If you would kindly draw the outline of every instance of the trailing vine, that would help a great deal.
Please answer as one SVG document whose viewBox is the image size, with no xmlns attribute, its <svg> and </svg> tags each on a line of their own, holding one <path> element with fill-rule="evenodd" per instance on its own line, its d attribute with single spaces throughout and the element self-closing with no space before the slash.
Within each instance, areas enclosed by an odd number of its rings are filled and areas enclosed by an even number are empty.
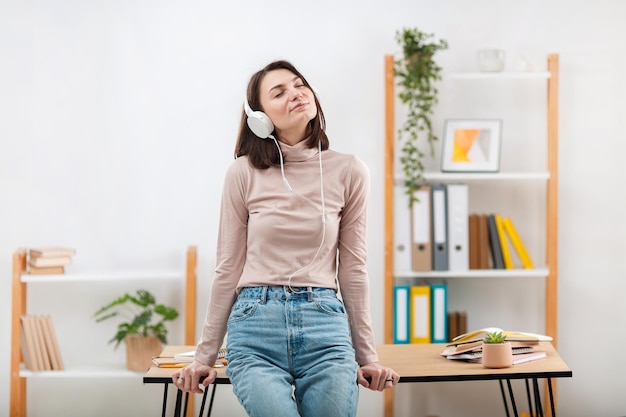
<svg viewBox="0 0 626 417">
<path fill-rule="evenodd" d="M 416 28 L 405 28 L 396 32 L 396 41 L 402 48 L 402 57 L 394 61 L 394 69 L 397 85 L 401 88 L 397 96 L 408 109 L 406 119 L 398 132 L 401 145 L 401 152 L 400 161 L 405 180 L 406 192 L 409 196 L 410 207 L 416 201 L 415 192 L 423 181 L 423 174 L 424 168 L 423 159 L 426 155 L 418 145 L 420 133 L 424 132 L 429 147 L 430 155 L 434 157 L 434 143 L 438 138 L 433 132 L 431 118 L 434 107 L 438 102 L 438 91 L 435 83 L 441 79 L 441 68 L 434 60 L 435 52 L 448 49 L 448 43 L 444 40 L 435 41 L 433 34 L 425 33 Z"/>
</svg>

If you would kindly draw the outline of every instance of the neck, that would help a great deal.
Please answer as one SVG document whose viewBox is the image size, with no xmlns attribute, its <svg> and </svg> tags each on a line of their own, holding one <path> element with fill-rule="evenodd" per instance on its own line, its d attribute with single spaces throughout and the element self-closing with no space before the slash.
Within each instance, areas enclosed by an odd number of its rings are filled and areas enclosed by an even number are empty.
<svg viewBox="0 0 626 417">
<path fill-rule="evenodd" d="M 302 129 L 292 130 L 278 130 L 276 131 L 278 139 L 282 142 L 292 146 L 300 142 L 308 137 L 306 128 Z"/>
</svg>

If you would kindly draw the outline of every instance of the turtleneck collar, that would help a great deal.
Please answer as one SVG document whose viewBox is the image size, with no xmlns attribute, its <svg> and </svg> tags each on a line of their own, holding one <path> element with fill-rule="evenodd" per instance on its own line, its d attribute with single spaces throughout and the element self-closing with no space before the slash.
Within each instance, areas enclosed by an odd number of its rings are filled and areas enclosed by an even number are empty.
<svg viewBox="0 0 626 417">
<path fill-rule="evenodd" d="M 318 152 L 318 148 L 311 148 L 307 147 L 306 143 L 309 138 L 305 138 L 305 139 L 301 141 L 294 145 L 290 145 L 279 141 L 280 148 L 283 153 L 284 160 L 287 162 L 300 162 L 305 161 L 317 156 Z"/>
</svg>

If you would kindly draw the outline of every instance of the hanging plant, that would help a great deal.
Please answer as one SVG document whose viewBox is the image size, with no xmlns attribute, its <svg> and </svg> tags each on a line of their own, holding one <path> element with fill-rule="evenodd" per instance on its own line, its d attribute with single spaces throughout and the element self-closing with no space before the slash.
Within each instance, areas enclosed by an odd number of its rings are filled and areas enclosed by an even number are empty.
<svg viewBox="0 0 626 417">
<path fill-rule="evenodd" d="M 423 159 L 426 155 L 418 145 L 419 136 L 425 136 L 429 147 L 430 155 L 434 157 L 434 144 L 437 140 L 437 136 L 433 133 L 431 119 L 434 107 L 438 102 L 436 82 L 441 80 L 441 68 L 434 60 L 435 52 L 448 49 L 448 43 L 444 40 L 435 41 L 433 34 L 425 33 L 416 28 L 405 28 L 396 32 L 396 41 L 402 48 L 402 56 L 394 62 L 394 70 L 397 84 L 400 88 L 398 96 L 402 103 L 407 105 L 408 110 L 406 119 L 399 130 L 399 139 L 402 145 L 400 159 L 410 206 L 416 201 L 415 192 L 423 181 Z"/>
</svg>

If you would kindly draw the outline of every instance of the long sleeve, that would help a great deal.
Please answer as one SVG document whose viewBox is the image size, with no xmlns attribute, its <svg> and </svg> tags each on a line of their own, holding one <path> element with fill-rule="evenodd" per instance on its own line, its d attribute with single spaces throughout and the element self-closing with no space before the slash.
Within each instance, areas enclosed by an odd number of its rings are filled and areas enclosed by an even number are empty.
<svg viewBox="0 0 626 417">
<path fill-rule="evenodd" d="M 197 345 L 195 359 L 206 364 L 212 364 L 217 358 L 217 353 L 223 342 L 226 332 L 227 320 L 232 306 L 237 296 L 236 290 L 246 257 L 246 242 L 248 215 L 245 200 L 245 170 L 238 169 L 240 164 L 233 164 L 226 173 L 223 189 L 217 243 L 216 267 L 214 272 L 210 297 L 200 343 Z"/>
<path fill-rule="evenodd" d="M 367 209 L 369 194 L 369 172 L 366 165 L 360 160 L 355 158 L 352 171 L 346 191 L 345 204 L 341 217 L 339 233 L 338 249 L 339 253 L 338 278 L 342 296 L 349 316 L 353 342 L 356 352 L 357 362 L 361 365 L 378 361 L 374 340 L 370 309 L 369 279 L 366 265 L 367 257 Z"/>
</svg>

